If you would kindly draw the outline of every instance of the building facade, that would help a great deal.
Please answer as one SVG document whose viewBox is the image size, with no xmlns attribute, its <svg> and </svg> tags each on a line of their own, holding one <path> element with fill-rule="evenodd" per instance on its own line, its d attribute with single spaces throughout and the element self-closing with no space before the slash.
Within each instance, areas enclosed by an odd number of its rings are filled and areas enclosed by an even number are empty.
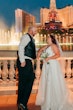
<svg viewBox="0 0 73 110">
<path fill-rule="evenodd" d="M 43 27 L 45 24 L 46 23 L 47 23 L 53 20 L 57 22 L 62 22 L 62 27 L 64 28 L 73 27 L 73 13 L 72 9 L 73 11 L 73 6 L 67 6 L 63 8 L 59 9 L 56 8 L 56 0 L 50 0 L 50 7 L 48 8 L 41 8 L 40 11 L 40 21 Z"/>
<path fill-rule="evenodd" d="M 36 20 L 35 17 L 34 15 L 33 17 L 33 15 L 26 12 L 20 9 L 16 9 L 18 10 L 15 10 L 15 28 L 16 32 L 21 32 L 26 31 L 29 26 L 34 25 L 35 25 Z"/>
</svg>

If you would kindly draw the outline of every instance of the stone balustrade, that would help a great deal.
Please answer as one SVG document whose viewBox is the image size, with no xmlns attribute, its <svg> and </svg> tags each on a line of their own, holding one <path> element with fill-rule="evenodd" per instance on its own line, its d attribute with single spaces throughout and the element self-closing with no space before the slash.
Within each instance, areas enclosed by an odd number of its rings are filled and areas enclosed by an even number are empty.
<svg viewBox="0 0 73 110">
<path fill-rule="evenodd" d="M 6 89 L 6 86 L 8 91 L 10 87 L 11 88 L 17 91 L 18 79 L 18 71 L 16 63 L 16 59 L 18 58 L 15 57 L 0 57 L 0 90 L 2 90 L 4 86 L 4 91 L 5 89 L 6 91 L 5 87 Z M 73 57 L 63 57 L 59 58 L 60 63 L 63 71 L 65 79 L 66 78 L 73 78 Z M 43 61 L 42 60 L 37 62 L 35 60 L 35 62 L 33 66 L 34 67 L 34 71 L 36 75 L 36 79 L 35 79 L 33 87 L 33 91 L 36 91 L 38 88 L 39 81 L 41 73 Z M 40 64 L 40 68 L 39 66 Z M 16 88 L 13 88 L 14 87 Z"/>
<path fill-rule="evenodd" d="M 18 80 L 18 76 L 17 78 L 18 74 L 17 76 L 18 72 L 16 61 L 17 58 L 15 57 L 0 57 L 0 79 L 4 81 L 9 80 L 11 81 Z M 73 57 L 60 57 L 59 59 L 64 75 L 64 77 L 68 77 L 69 78 L 73 77 Z M 39 68 L 37 63 L 36 61 L 34 65 L 34 69 L 36 76 L 36 77 L 40 77 L 40 75 L 42 67 L 42 62 L 39 61 L 41 67 Z M 35 69 L 36 67 L 36 71 Z"/>
<path fill-rule="evenodd" d="M 16 78 L 17 72 L 16 59 L 16 57 L 0 57 L 0 80 L 6 81 L 7 80 L 13 81 L 14 79 L 18 79 Z"/>
</svg>

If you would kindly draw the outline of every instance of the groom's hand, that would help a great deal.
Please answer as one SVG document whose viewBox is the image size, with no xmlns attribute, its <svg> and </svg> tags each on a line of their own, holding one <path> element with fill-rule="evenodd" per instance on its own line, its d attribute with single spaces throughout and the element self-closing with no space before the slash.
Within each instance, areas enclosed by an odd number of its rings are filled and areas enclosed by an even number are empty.
<svg viewBox="0 0 73 110">
<path fill-rule="evenodd" d="M 26 62 L 22 62 L 21 65 L 21 67 L 24 67 L 26 64 Z"/>
<path fill-rule="evenodd" d="M 40 57 L 37 57 L 36 60 L 40 60 Z"/>
</svg>

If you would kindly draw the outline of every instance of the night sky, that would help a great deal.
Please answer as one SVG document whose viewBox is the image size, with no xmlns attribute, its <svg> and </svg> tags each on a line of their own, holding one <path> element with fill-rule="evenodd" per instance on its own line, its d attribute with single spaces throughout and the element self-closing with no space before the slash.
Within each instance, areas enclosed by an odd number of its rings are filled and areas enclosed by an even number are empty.
<svg viewBox="0 0 73 110">
<path fill-rule="evenodd" d="M 36 15 L 36 21 L 39 22 L 40 17 L 39 19 L 40 13 L 40 8 L 43 7 L 49 8 L 50 0 L 0 0 L 0 19 L 4 20 L 7 25 L 10 26 L 15 23 L 15 19 L 14 14 L 16 13 L 14 13 L 17 8 L 19 8 L 26 11 L 27 12 L 33 14 L 35 17 Z M 56 0 L 56 4 L 57 8 L 61 8 L 66 6 L 69 5 L 73 5 L 73 0 Z"/>
</svg>

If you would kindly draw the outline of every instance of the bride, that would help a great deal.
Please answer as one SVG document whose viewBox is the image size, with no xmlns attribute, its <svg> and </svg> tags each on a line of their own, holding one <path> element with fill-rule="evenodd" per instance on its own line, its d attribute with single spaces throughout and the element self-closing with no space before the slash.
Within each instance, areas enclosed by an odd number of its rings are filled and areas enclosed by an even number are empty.
<svg viewBox="0 0 73 110">
<path fill-rule="evenodd" d="M 47 46 L 43 46 L 43 47 L 39 49 L 37 56 L 37 59 L 40 59 L 40 57 L 44 50 L 47 55 L 48 55 L 47 58 L 44 59 L 43 62 L 42 72 L 39 84 L 38 92 L 36 98 L 36 105 L 40 105 L 41 106 L 41 110 L 73 110 L 73 96 L 71 91 L 67 88 L 64 78 L 59 62 L 59 61 L 56 59 L 60 57 L 61 53 L 62 52 L 58 42 L 53 35 L 49 35 L 47 39 L 47 44 L 48 44 Z"/>
</svg>

